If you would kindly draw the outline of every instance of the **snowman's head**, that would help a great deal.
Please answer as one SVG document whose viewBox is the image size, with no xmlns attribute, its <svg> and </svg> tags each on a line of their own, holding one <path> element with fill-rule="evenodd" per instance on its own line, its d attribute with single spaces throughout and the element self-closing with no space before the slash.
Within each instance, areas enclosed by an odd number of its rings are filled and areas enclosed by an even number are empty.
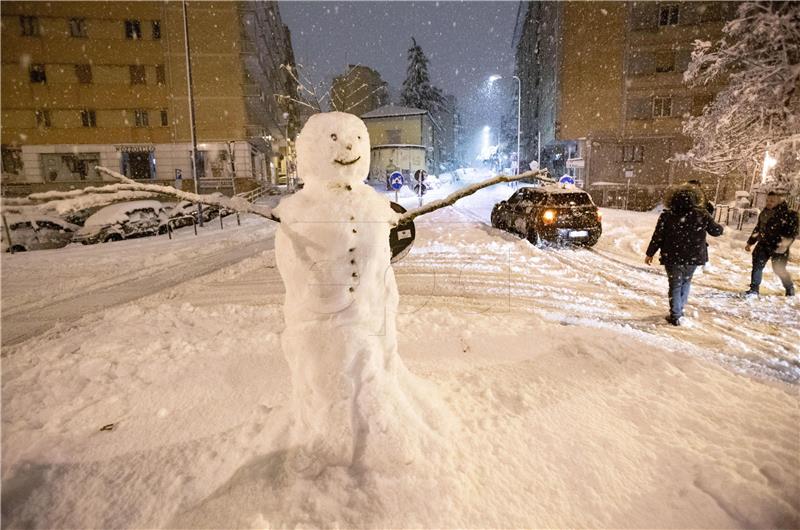
<svg viewBox="0 0 800 530">
<path fill-rule="evenodd" d="M 363 182 L 368 176 L 370 164 L 370 143 L 367 129 L 363 121 L 354 115 L 341 112 L 329 112 L 312 115 L 301 131 L 297 140 L 297 159 L 298 175 L 307 185 L 330 184 L 351 184 Z"/>
</svg>

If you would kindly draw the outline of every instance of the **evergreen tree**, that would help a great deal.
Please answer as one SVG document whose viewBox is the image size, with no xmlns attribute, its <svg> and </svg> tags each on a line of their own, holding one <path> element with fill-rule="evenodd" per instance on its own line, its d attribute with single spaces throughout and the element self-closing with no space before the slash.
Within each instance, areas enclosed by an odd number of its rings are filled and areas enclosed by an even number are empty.
<svg viewBox="0 0 800 530">
<path fill-rule="evenodd" d="M 421 48 L 412 36 L 412 45 L 409 49 L 407 55 L 409 63 L 407 70 L 407 76 L 403 84 L 401 95 L 401 105 L 427 110 L 432 113 L 437 112 L 446 104 L 441 90 L 431 85 L 428 70 L 428 60 Z"/>
</svg>

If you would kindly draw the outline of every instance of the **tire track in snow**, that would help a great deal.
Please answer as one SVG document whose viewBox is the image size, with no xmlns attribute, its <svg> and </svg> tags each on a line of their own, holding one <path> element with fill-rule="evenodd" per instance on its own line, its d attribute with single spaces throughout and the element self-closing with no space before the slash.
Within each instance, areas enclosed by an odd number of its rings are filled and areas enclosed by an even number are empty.
<svg viewBox="0 0 800 530">
<path fill-rule="evenodd" d="M 795 310 L 792 300 L 774 300 L 774 304 L 764 307 L 730 296 L 730 290 L 720 288 L 714 278 L 695 277 L 687 312 L 688 316 L 700 310 L 701 320 L 688 319 L 688 326 L 673 328 L 662 323 L 662 314 L 667 313 L 666 278 L 660 268 L 647 268 L 629 263 L 597 249 L 546 247 L 540 250 L 545 262 L 538 267 L 541 273 L 560 277 L 573 293 L 574 301 L 559 308 L 559 304 L 535 302 L 537 306 L 551 311 L 551 318 L 559 314 L 569 320 L 570 309 L 582 317 L 598 320 L 598 324 L 628 326 L 655 336 L 675 338 L 678 344 L 688 342 L 706 352 L 705 356 L 741 369 L 794 383 L 800 381 L 800 334 L 787 323 L 787 314 Z M 506 234 L 494 228 L 480 216 L 462 207 L 453 206 L 453 210 L 500 234 Z M 585 311 L 588 300 L 604 302 L 606 313 Z M 585 286 L 595 286 L 594 292 L 586 293 Z M 552 296 L 548 289 L 542 296 Z"/>
</svg>

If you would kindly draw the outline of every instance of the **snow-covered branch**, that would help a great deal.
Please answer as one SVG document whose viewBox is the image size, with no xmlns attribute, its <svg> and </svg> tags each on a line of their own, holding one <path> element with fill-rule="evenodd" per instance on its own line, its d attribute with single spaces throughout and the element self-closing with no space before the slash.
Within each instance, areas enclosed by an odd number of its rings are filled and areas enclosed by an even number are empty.
<svg viewBox="0 0 800 530">
<path fill-rule="evenodd" d="M 166 196 L 201 204 L 225 208 L 241 213 L 251 213 L 275 221 L 280 220 L 272 214 L 270 207 L 253 204 L 240 197 L 226 197 L 198 194 L 182 191 L 170 186 L 139 183 L 119 173 L 101 166 L 96 166 L 97 171 L 121 182 L 104 186 L 94 186 L 68 191 L 53 191 L 32 194 L 27 197 L 27 201 L 18 201 L 13 205 L 9 205 L 9 209 L 36 206 L 40 209 L 51 209 L 62 215 L 88 208 L 102 206 L 118 202 L 161 197 Z"/>
<path fill-rule="evenodd" d="M 800 125 L 800 2 L 745 2 L 738 6 L 737 18 L 724 25 L 722 38 L 716 42 L 696 41 L 690 64 L 684 75 L 685 82 L 692 86 L 712 86 L 721 82 L 724 86 L 700 116 L 691 117 L 684 122 L 683 132 L 693 140 L 693 146 L 686 158 L 695 168 L 720 175 L 751 174 L 761 166 L 767 150 L 772 157 L 785 161 L 776 171 L 780 179 L 800 181 L 795 139 Z"/>
<path fill-rule="evenodd" d="M 409 211 L 402 215 L 399 222 L 402 223 L 410 221 L 417 217 L 451 205 L 457 201 L 478 191 L 484 188 L 500 183 L 517 181 L 525 179 L 537 179 L 546 182 L 555 182 L 549 175 L 546 169 L 540 169 L 512 176 L 500 175 L 494 177 L 462 188 L 442 199 L 434 201 L 422 207 Z"/>
</svg>

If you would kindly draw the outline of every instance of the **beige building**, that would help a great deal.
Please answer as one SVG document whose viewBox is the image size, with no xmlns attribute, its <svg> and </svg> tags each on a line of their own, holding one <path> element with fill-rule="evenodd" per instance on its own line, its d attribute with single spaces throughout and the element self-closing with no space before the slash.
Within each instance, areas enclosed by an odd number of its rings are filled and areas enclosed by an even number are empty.
<svg viewBox="0 0 800 530">
<path fill-rule="evenodd" d="M 435 173 L 439 158 L 437 135 L 441 133 L 439 125 L 434 121 L 426 110 L 392 105 L 386 105 L 360 116 L 366 125 L 370 135 L 371 151 L 370 179 L 384 181 L 388 173 L 399 170 L 409 179 L 417 169 Z"/>
<path fill-rule="evenodd" d="M 101 177 L 91 168 L 99 163 L 137 179 L 191 180 L 191 143 L 183 8 L 181 2 L 4 2 L 2 10 L 2 173 L 5 192 L 13 193 L 13 184 L 48 184 L 53 187 L 78 187 Z M 281 22 L 276 2 L 187 2 L 187 18 L 200 178 L 208 182 L 236 178 L 274 179 L 286 136 L 297 125 L 292 122 L 293 109 L 280 107 L 275 95 L 296 93 L 296 87 L 279 66 L 293 60 L 289 31 Z"/>
<path fill-rule="evenodd" d="M 360 116 L 387 104 L 389 97 L 387 83 L 383 81 L 379 73 L 371 68 L 360 65 L 349 65 L 347 72 L 333 79 L 331 90 L 331 98 L 334 109 Z"/>
<path fill-rule="evenodd" d="M 672 157 L 688 150 L 691 142 L 681 134 L 684 117 L 699 114 L 720 87 L 689 89 L 682 80 L 695 39 L 712 40 L 720 36 L 723 23 L 735 13 L 736 2 L 546 2 L 521 4 L 515 31 L 517 54 L 517 72 L 522 80 L 522 159 L 541 161 L 556 177 L 569 173 L 603 204 L 621 206 L 627 197 L 631 207 L 648 208 L 654 205 L 669 184 L 692 179 L 702 180 L 713 195 L 717 181 L 714 176 L 694 171 Z M 733 194 L 733 190 L 719 189 L 720 199 Z"/>
</svg>

